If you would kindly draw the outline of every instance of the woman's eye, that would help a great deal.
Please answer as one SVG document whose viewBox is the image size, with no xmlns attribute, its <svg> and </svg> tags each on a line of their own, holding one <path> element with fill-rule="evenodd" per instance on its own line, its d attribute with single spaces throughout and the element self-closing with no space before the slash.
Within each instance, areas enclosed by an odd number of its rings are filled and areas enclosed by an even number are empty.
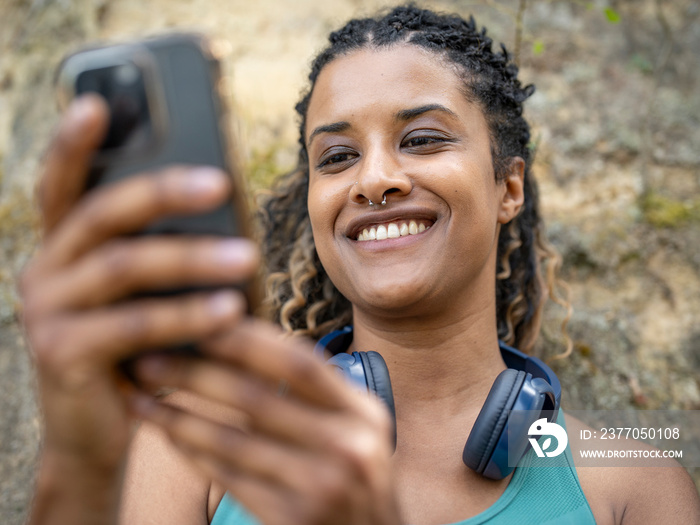
<svg viewBox="0 0 700 525">
<path fill-rule="evenodd" d="M 316 168 L 319 169 L 326 167 L 336 167 L 333 165 L 341 165 L 348 162 L 352 160 L 355 156 L 354 152 L 348 151 L 340 151 L 336 152 L 331 152 L 323 156 L 322 156 Z"/>
<path fill-rule="evenodd" d="M 324 164 L 333 164 L 343 162 L 349 159 L 349 153 L 339 153 L 331 156 L 324 161 Z"/>
<path fill-rule="evenodd" d="M 405 141 L 404 146 L 409 147 L 413 147 L 420 146 L 440 141 L 432 137 L 415 137 Z"/>
<path fill-rule="evenodd" d="M 402 147 L 409 148 L 425 148 L 436 147 L 450 141 L 447 137 L 435 135 L 418 135 L 416 136 L 410 136 L 405 139 L 402 144 Z"/>
</svg>

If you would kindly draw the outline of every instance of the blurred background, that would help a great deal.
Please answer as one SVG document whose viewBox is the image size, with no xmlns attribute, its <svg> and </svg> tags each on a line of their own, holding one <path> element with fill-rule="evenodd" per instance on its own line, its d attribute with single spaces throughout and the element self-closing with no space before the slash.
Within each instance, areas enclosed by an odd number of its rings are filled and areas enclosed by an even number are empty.
<svg viewBox="0 0 700 525">
<path fill-rule="evenodd" d="M 563 257 L 563 278 L 569 283 L 574 314 L 566 327 L 575 347 L 571 356 L 552 363 L 564 384 L 564 409 L 700 409 L 700 115 L 700 4 L 695 0 L 569 0 L 484 0 L 480 1 L 438 0 L 418 4 L 475 17 L 496 41 L 505 43 L 520 65 L 522 82 L 536 84 L 537 91 L 526 105 L 537 153 L 535 169 L 550 238 Z M 234 125 L 252 191 L 263 187 L 294 164 L 297 135 L 294 105 L 305 87 L 310 60 L 324 45 L 327 34 L 351 17 L 371 14 L 390 2 L 359 0 L 0 0 L 0 523 L 11 525 L 22 523 L 31 497 L 33 468 L 40 439 L 40 417 L 35 402 L 30 357 L 18 323 L 17 278 L 38 242 L 37 217 L 33 194 L 41 159 L 59 117 L 52 79 L 61 57 L 91 41 L 115 41 L 177 29 L 196 29 L 216 38 L 222 55 L 235 119 Z M 566 344 L 560 326 L 567 312 L 554 303 L 549 309 L 537 352 L 546 359 L 563 352 Z M 700 469 L 693 469 L 696 485 L 700 480 Z"/>
</svg>

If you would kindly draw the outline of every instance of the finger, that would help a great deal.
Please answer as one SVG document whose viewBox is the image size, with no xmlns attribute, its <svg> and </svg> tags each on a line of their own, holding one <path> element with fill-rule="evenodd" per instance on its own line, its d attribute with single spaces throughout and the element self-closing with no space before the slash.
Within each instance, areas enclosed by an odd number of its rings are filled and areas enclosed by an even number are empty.
<svg viewBox="0 0 700 525">
<path fill-rule="evenodd" d="M 257 247 L 249 240 L 242 238 L 215 239 L 211 238 L 159 237 L 145 237 L 134 240 L 123 240 L 113 241 L 83 257 L 80 261 L 46 281 L 40 290 L 28 291 L 25 297 L 25 311 L 31 311 L 35 315 L 50 311 L 89 308 L 129 296 L 135 292 L 156 291 L 198 285 L 221 285 L 246 281 L 254 275 L 258 268 L 259 258 Z"/>
<path fill-rule="evenodd" d="M 130 357 L 139 350 L 146 351 L 199 340 L 212 335 L 240 319 L 245 313 L 245 302 L 241 294 L 231 291 L 222 291 L 212 294 L 194 294 L 178 298 L 158 299 L 145 299 L 71 316 L 57 316 L 50 321 L 43 321 L 30 329 L 33 349 L 40 365 L 59 371 L 67 377 L 73 372 L 79 376 L 97 367 L 111 367 L 117 362 Z"/>
<path fill-rule="evenodd" d="M 202 397 L 246 413 L 248 427 L 257 434 L 290 444 L 301 450 L 322 451 L 327 455 L 343 459 L 349 464 L 361 468 L 367 461 L 367 457 L 382 457 L 391 455 L 391 436 L 392 426 L 386 410 L 379 400 L 357 394 L 351 407 L 345 410 L 331 410 L 310 405 L 293 396 L 280 396 L 276 390 L 276 385 L 221 362 L 157 355 L 140 359 L 136 368 L 136 375 L 143 384 L 158 387 L 167 386 L 192 392 Z"/>
<path fill-rule="evenodd" d="M 286 441 L 298 447 L 309 449 L 322 448 L 337 439 L 342 439 L 338 431 L 340 425 L 334 425 L 338 415 L 326 409 L 319 409 L 308 405 L 291 396 L 280 397 L 277 384 L 265 381 L 244 371 L 217 361 L 158 355 L 144 357 L 136 363 L 135 373 L 141 384 L 156 387 L 166 386 L 190 392 L 245 413 L 248 426 L 258 434 L 264 434 L 276 439 Z"/>
<path fill-rule="evenodd" d="M 67 217 L 64 225 L 46 244 L 42 258 L 46 267 L 60 267 L 76 259 L 89 250 L 111 238 L 141 230 L 157 219 L 167 215 L 190 214 L 206 210 L 223 201 L 230 186 L 224 173 L 211 167 L 189 168 L 181 166 L 135 176 L 119 183 L 97 189 L 79 203 L 75 211 Z"/>
<path fill-rule="evenodd" d="M 90 162 L 94 152 L 104 138 L 108 122 L 108 109 L 104 101 L 97 95 L 85 95 L 75 100 L 70 106 L 60 124 L 56 135 L 49 148 L 46 159 L 45 167 L 38 190 L 38 201 L 42 211 L 43 227 L 45 232 L 49 233 L 73 206 L 83 192 Z"/>
<path fill-rule="evenodd" d="M 268 380 L 276 382 L 284 381 L 288 384 L 290 392 L 321 407 L 332 408 L 349 408 L 356 396 L 333 370 L 325 366 L 322 360 L 313 355 L 311 343 L 307 341 L 282 338 L 279 330 L 275 329 L 268 323 L 253 319 L 249 319 L 237 326 L 235 330 L 228 331 L 220 336 L 202 343 L 203 351 L 224 361 L 235 365 Z"/>
</svg>

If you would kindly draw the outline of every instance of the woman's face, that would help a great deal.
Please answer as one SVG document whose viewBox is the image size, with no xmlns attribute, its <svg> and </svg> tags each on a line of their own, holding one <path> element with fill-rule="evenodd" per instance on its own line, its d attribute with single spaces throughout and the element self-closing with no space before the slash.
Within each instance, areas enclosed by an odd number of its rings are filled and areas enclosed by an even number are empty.
<svg viewBox="0 0 700 525">
<path fill-rule="evenodd" d="M 384 50 L 360 50 L 334 60 L 319 74 L 308 108 L 305 138 L 309 155 L 310 175 L 308 206 L 317 251 L 323 265 L 336 287 L 358 308 L 377 313 L 434 312 L 441 307 L 459 307 L 475 290 L 494 289 L 498 224 L 512 219 L 522 203 L 522 163 L 515 162 L 517 176 L 504 183 L 495 181 L 487 123 L 480 108 L 465 98 L 459 76 L 436 56 L 416 46 L 404 45 Z M 511 187 L 520 180 L 520 202 Z"/>
</svg>

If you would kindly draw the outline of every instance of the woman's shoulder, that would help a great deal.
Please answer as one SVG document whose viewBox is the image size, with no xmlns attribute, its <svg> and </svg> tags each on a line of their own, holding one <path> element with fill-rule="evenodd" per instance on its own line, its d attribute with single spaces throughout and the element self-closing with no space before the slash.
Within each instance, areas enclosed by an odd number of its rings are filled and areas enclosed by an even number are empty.
<svg viewBox="0 0 700 525">
<path fill-rule="evenodd" d="M 203 474 L 179 451 L 162 430 L 149 423 L 141 423 L 136 431 L 131 445 L 125 479 L 120 522 L 132 524 L 146 523 L 193 524 L 208 524 L 225 492 L 223 488 L 216 486 Z M 174 392 L 167 396 L 168 403 L 177 408 L 209 417 L 214 420 L 229 420 L 236 416 L 225 410 L 188 393 Z"/>
<path fill-rule="evenodd" d="M 598 524 L 691 523 L 700 524 L 700 497 L 692 479 L 684 468 L 674 460 L 668 460 L 667 466 L 659 467 L 609 466 L 582 466 L 579 444 L 580 440 L 570 439 L 571 450 L 581 486 Z M 578 436 L 585 430 L 593 432 L 594 430 L 579 420 L 567 414 L 566 421 L 568 436 Z M 629 442 L 625 444 L 613 439 L 606 447 L 612 450 L 625 450 L 629 448 Z M 653 450 L 654 448 L 641 442 L 635 442 L 635 448 Z"/>
</svg>

